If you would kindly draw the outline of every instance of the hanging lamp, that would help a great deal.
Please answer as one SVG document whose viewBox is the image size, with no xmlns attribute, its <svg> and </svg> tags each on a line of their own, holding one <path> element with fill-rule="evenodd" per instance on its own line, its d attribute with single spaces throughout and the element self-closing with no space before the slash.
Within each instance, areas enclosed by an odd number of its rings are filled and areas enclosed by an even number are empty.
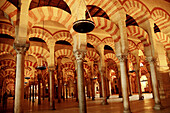
<svg viewBox="0 0 170 113">
<path fill-rule="evenodd" d="M 83 19 L 75 21 L 73 24 L 73 28 L 76 32 L 81 33 L 87 33 L 92 31 L 95 27 L 95 25 L 93 21 L 92 20 L 91 22 L 92 18 L 89 12 L 89 11 L 86 6 L 86 4 L 84 0 L 80 0 L 83 1 L 84 4 L 89 15 L 90 19 L 90 20 Z"/>
<path fill-rule="evenodd" d="M 47 68 L 43 65 L 42 60 L 41 58 L 41 65 L 36 67 L 38 68 L 37 69 L 41 70 L 45 70 Z M 43 38 L 44 36 L 44 20 L 43 22 Z M 43 41 L 42 43 L 42 48 L 43 48 Z M 42 53 L 43 53 L 43 49 L 42 49 Z"/>
</svg>

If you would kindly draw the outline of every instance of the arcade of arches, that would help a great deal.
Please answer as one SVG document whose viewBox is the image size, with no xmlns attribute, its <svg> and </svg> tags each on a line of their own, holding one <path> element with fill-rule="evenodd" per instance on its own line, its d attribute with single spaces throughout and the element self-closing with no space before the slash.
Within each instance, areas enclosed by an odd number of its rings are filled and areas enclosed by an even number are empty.
<svg viewBox="0 0 170 113">
<path fill-rule="evenodd" d="M 86 4 L 81 0 L 0 0 L 0 95 L 2 96 L 6 92 L 11 96 L 15 97 L 14 104 L 14 113 L 23 113 L 23 105 L 24 99 L 33 99 L 38 98 L 38 104 L 42 104 L 42 99 L 49 98 L 51 109 L 55 109 L 55 101 L 60 103 L 62 99 L 75 98 L 79 103 L 79 113 L 86 113 L 86 96 L 95 101 L 96 98 L 102 98 L 101 104 L 109 104 L 107 100 L 111 95 L 118 94 L 120 98 L 123 98 L 123 107 L 122 111 L 125 113 L 131 113 L 129 97 L 135 93 L 139 95 L 139 101 L 144 99 L 142 92 L 153 93 L 154 109 L 159 110 L 163 107 L 160 100 L 170 98 L 170 77 L 169 73 L 170 61 L 170 0 L 85 0 Z M 73 30 L 73 22 L 80 19 L 90 19 L 86 10 L 86 6 L 89 12 L 95 24 L 95 28 L 92 32 L 86 33 L 78 33 Z M 38 70 L 38 66 L 47 67 L 43 70 Z"/>
</svg>

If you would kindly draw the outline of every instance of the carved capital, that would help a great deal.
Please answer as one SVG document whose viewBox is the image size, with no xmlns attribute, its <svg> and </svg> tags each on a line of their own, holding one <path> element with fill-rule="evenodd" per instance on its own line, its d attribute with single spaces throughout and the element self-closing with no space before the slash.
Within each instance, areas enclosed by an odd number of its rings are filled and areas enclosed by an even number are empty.
<svg viewBox="0 0 170 113">
<path fill-rule="evenodd" d="M 125 62 L 127 59 L 127 55 L 121 55 L 116 57 L 118 58 L 120 62 Z"/>
<path fill-rule="evenodd" d="M 154 63 L 156 62 L 156 59 L 152 57 L 147 57 L 146 59 L 150 64 L 151 62 Z"/>
<path fill-rule="evenodd" d="M 28 43 L 24 44 L 14 43 L 13 46 L 17 53 L 18 54 L 25 54 L 25 53 L 29 48 L 30 44 Z"/>
<path fill-rule="evenodd" d="M 84 51 L 76 51 L 74 52 L 74 56 L 75 56 L 77 61 L 82 60 L 83 62 L 86 52 Z"/>
</svg>

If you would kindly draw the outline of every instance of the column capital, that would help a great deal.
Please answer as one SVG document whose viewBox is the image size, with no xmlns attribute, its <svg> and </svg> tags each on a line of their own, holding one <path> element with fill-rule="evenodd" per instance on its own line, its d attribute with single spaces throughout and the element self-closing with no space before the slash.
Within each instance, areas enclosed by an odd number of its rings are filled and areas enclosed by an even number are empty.
<svg viewBox="0 0 170 113">
<path fill-rule="evenodd" d="M 156 59 L 152 57 L 146 57 L 146 59 L 149 63 L 153 62 L 154 64 L 156 61 Z"/>
<path fill-rule="evenodd" d="M 13 46 L 14 49 L 16 50 L 17 54 L 25 54 L 25 53 L 29 48 L 30 44 L 28 43 L 22 44 L 18 43 L 14 43 Z"/>
<path fill-rule="evenodd" d="M 118 58 L 120 62 L 125 62 L 127 59 L 127 55 L 120 55 L 116 57 Z"/>
<path fill-rule="evenodd" d="M 55 66 L 50 66 L 48 67 L 49 71 L 54 71 L 55 70 Z"/>
<path fill-rule="evenodd" d="M 75 56 L 77 61 L 80 60 L 84 60 L 84 59 L 86 52 L 87 51 L 82 51 L 78 50 L 76 51 L 74 51 L 74 56 Z"/>
</svg>

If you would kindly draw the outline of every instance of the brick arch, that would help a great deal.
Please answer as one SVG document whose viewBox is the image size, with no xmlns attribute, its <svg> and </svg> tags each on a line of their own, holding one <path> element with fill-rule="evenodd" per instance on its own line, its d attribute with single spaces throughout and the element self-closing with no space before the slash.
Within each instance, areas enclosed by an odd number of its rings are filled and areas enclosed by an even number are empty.
<svg viewBox="0 0 170 113">
<path fill-rule="evenodd" d="M 36 58 L 39 58 L 44 57 L 47 61 L 48 62 L 49 62 L 50 54 L 47 50 L 39 46 L 31 46 L 28 51 L 28 55 L 29 54 L 34 56 L 35 54 Z M 37 60 L 38 62 L 38 59 Z"/>
<path fill-rule="evenodd" d="M 30 28 L 41 21 L 50 20 L 55 21 L 65 26 L 68 30 L 71 29 L 72 24 L 74 21 L 74 19 L 70 14 L 63 10 L 58 8 L 46 6 L 42 7 L 38 7 L 33 9 L 29 11 L 29 16 L 28 25 Z"/>
<path fill-rule="evenodd" d="M 112 48 L 115 52 L 114 41 L 112 37 L 107 37 L 105 38 L 101 41 L 105 44 L 103 45 L 109 45 L 111 48 L 112 46 Z"/>
<path fill-rule="evenodd" d="M 168 50 L 170 50 L 170 37 L 169 37 L 165 34 L 161 32 L 158 32 L 154 34 L 156 35 L 156 40 L 161 42 L 162 44 L 163 42 L 164 47 Z"/>
<path fill-rule="evenodd" d="M 10 2 L 6 0 L 0 0 L 0 10 L 1 10 L 7 14 L 9 17 L 11 21 L 12 19 L 14 26 L 16 23 L 16 18 L 18 9 Z"/>
<path fill-rule="evenodd" d="M 128 55 L 128 59 L 134 64 L 136 64 L 136 58 L 133 54 L 129 53 Z"/>
<path fill-rule="evenodd" d="M 92 51 L 88 51 L 87 50 L 86 54 L 85 58 L 86 57 L 91 61 L 97 61 L 95 60 L 99 61 L 100 57 L 96 52 Z"/>
<path fill-rule="evenodd" d="M 11 54 L 15 57 L 16 56 L 16 52 L 11 45 L 7 44 L 0 43 L 0 51 L 5 52 L 7 52 Z"/>
<path fill-rule="evenodd" d="M 137 45 L 137 49 L 142 50 L 140 51 L 144 51 L 144 44 L 143 46 L 142 42 L 139 42 Z"/>
<path fill-rule="evenodd" d="M 13 37 L 15 37 L 15 28 L 11 25 L 10 24 L 0 23 L 0 34 L 5 34 L 9 35 Z"/>
<path fill-rule="evenodd" d="M 64 40 L 68 42 L 73 46 L 73 39 L 70 33 L 68 32 L 70 31 L 61 30 L 63 31 L 59 31 L 53 34 L 53 38 L 57 41 L 62 40 Z"/>
<path fill-rule="evenodd" d="M 71 59 L 71 60 L 74 59 L 73 51 L 68 49 L 61 49 L 56 51 L 55 52 L 55 57 L 56 59 L 61 56 L 67 57 Z"/>
<path fill-rule="evenodd" d="M 114 42 L 118 42 L 120 38 L 120 36 L 119 29 L 116 24 L 111 21 L 104 18 L 98 17 L 93 17 L 93 19 L 95 23 L 96 27 L 95 25 L 95 28 L 101 29 L 105 31 L 111 35 L 111 36 L 114 40 Z"/>
<path fill-rule="evenodd" d="M 87 73 L 91 73 L 91 68 L 87 63 L 86 65 L 84 62 L 83 67 L 86 71 Z"/>
<path fill-rule="evenodd" d="M 89 43 L 95 47 L 97 47 L 97 44 L 98 46 L 101 42 L 100 38 L 92 34 L 87 34 L 87 43 Z"/>
<path fill-rule="evenodd" d="M 51 33 L 47 30 L 40 27 L 34 27 L 29 31 L 29 35 L 28 38 L 35 37 L 42 38 L 40 39 L 44 40 L 47 44 L 49 40 L 53 38 L 52 37 Z"/>
<path fill-rule="evenodd" d="M 2 70 L 0 74 L 0 76 L 4 77 L 2 78 L 7 78 L 9 76 L 13 78 L 14 77 L 15 79 L 15 71 L 7 70 Z"/>
<path fill-rule="evenodd" d="M 149 41 L 149 37 L 146 31 L 141 28 L 137 26 L 128 26 L 127 29 L 127 35 L 129 36 L 133 36 L 137 38 L 143 43 L 144 47 L 147 46 L 151 45 L 150 44 Z"/>
<path fill-rule="evenodd" d="M 99 7 L 106 12 L 109 17 L 109 18 L 113 18 L 115 16 L 113 15 L 119 12 L 119 9 L 120 11 L 122 7 L 121 4 L 117 1 L 119 0 L 91 0 L 85 5 L 93 5 Z"/>
<path fill-rule="evenodd" d="M 129 45 L 128 43 L 129 46 L 129 50 L 130 52 L 136 50 L 137 49 L 137 45 L 131 40 L 128 40 Z"/>
<path fill-rule="evenodd" d="M 3 59 L 5 60 L 0 60 L 1 68 L 4 67 L 10 67 L 14 69 L 16 68 L 16 62 L 14 60 L 10 59 Z"/>
<path fill-rule="evenodd" d="M 111 59 L 117 63 L 119 63 L 119 61 L 115 54 L 111 53 L 107 53 L 106 55 L 105 53 L 105 60 L 110 59 Z"/>
<path fill-rule="evenodd" d="M 156 24 L 159 28 L 161 30 L 166 28 L 170 28 L 170 15 L 164 10 L 160 8 L 154 8 L 151 12 L 151 16 L 153 20 L 154 20 Z"/>
<path fill-rule="evenodd" d="M 61 70 L 66 69 L 64 68 L 75 70 L 75 67 L 73 62 L 68 62 L 66 63 L 61 65 Z"/>
<path fill-rule="evenodd" d="M 128 1 L 124 2 L 123 6 L 126 13 L 135 19 L 138 24 L 139 25 L 143 23 L 149 19 L 150 17 L 150 12 L 148 8 L 141 2 L 136 0 L 126 0 Z"/>
<path fill-rule="evenodd" d="M 29 60 L 25 60 L 24 66 L 27 67 L 32 67 L 36 68 L 38 66 L 36 61 L 35 63 Z"/>
</svg>

